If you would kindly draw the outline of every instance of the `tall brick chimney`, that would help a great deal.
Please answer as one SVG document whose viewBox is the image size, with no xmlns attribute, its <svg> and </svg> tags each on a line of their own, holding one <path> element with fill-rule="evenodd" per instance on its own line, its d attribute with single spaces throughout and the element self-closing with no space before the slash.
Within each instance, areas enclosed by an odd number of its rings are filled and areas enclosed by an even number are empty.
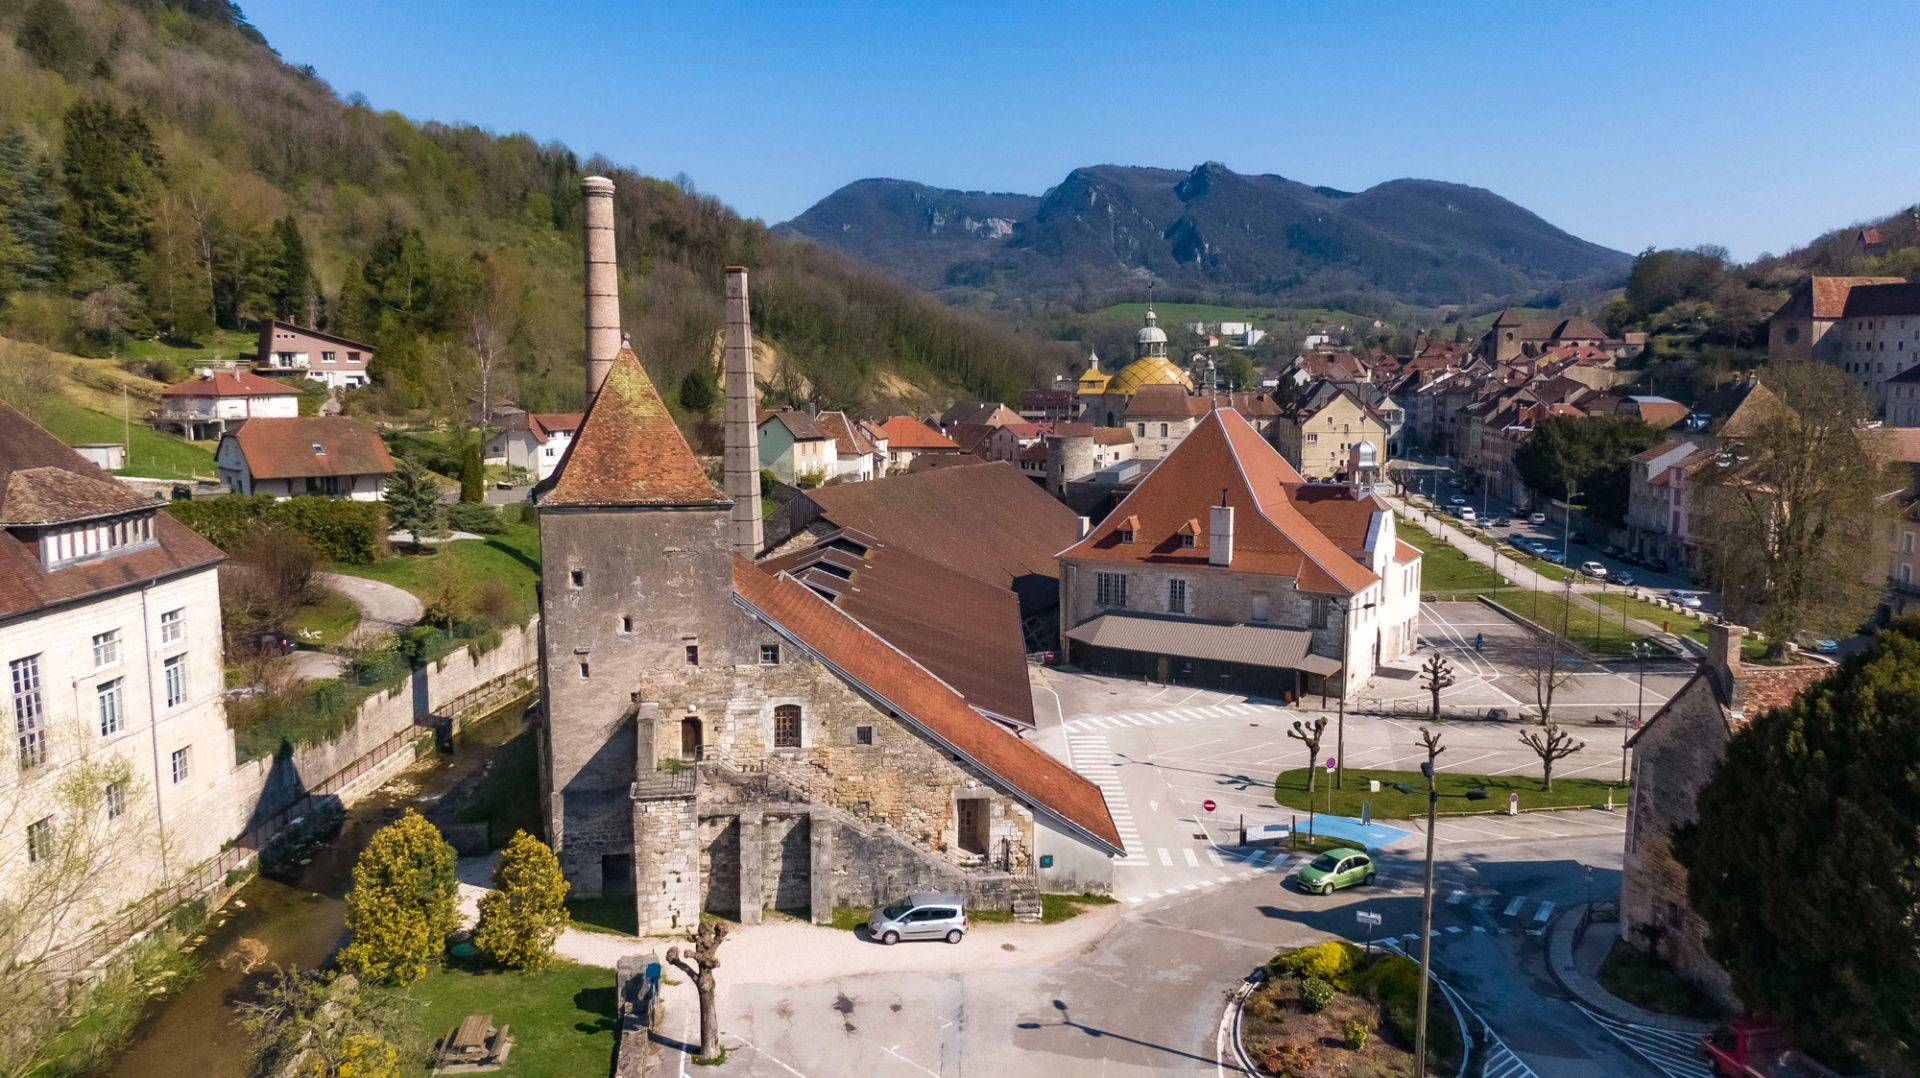
<svg viewBox="0 0 1920 1078">
<path fill-rule="evenodd" d="M 586 378 L 587 400 L 590 404 L 605 378 L 621 346 L 621 326 L 615 246 L 613 206 L 614 184 L 606 177 L 590 176 L 582 180 L 584 210 Z"/>
<path fill-rule="evenodd" d="M 749 311 L 747 268 L 734 266 L 726 268 L 724 348 L 725 397 L 724 404 L 724 489 L 733 502 L 731 519 L 733 552 L 750 559 L 759 555 L 763 541 L 760 493 L 760 466 L 757 443 L 757 392 Z"/>
</svg>

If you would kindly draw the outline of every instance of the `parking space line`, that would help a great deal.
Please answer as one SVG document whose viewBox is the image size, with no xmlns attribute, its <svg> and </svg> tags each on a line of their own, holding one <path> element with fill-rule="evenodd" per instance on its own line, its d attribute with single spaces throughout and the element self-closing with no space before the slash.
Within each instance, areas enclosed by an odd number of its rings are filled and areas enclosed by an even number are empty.
<svg viewBox="0 0 1920 1078">
<path fill-rule="evenodd" d="M 1173 863 L 1171 855 L 1167 848 L 1161 847 L 1157 850 L 1159 859 L 1162 865 L 1167 867 L 1171 867 Z"/>
<path fill-rule="evenodd" d="M 1551 913 L 1554 908 L 1554 903 L 1543 900 L 1535 914 L 1534 919 L 1537 922 L 1546 922 L 1550 917 Z"/>
<path fill-rule="evenodd" d="M 1515 897 L 1503 912 L 1503 916 L 1514 916 L 1523 906 L 1525 901 L 1525 897 Z"/>
</svg>

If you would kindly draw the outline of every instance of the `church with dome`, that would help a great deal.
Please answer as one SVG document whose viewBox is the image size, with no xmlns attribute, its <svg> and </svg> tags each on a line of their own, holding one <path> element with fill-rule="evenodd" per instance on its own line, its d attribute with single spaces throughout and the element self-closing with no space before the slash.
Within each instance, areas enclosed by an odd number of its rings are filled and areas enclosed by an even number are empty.
<svg viewBox="0 0 1920 1078">
<path fill-rule="evenodd" d="M 1190 395 L 1194 390 L 1191 378 L 1168 356 L 1168 338 L 1166 332 L 1158 327 L 1156 314 L 1150 301 L 1143 326 L 1135 336 L 1135 357 L 1117 372 L 1110 375 L 1100 371 L 1096 356 L 1079 379 L 1076 390 L 1082 405 L 1080 413 L 1084 420 L 1098 426 L 1116 426 L 1122 423 L 1132 400 L 1142 387 L 1154 385 L 1179 385 Z"/>
</svg>

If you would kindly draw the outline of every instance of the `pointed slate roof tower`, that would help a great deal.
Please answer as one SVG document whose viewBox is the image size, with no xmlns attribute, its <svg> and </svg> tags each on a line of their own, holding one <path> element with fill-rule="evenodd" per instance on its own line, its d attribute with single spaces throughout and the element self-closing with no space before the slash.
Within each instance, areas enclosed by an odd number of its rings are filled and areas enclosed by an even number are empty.
<svg viewBox="0 0 1920 1078">
<path fill-rule="evenodd" d="M 715 506 L 732 504 L 712 483 L 692 452 L 632 348 L 623 346 L 615 357 L 566 454 L 552 474 L 535 488 L 535 498 L 541 506 Z"/>
</svg>

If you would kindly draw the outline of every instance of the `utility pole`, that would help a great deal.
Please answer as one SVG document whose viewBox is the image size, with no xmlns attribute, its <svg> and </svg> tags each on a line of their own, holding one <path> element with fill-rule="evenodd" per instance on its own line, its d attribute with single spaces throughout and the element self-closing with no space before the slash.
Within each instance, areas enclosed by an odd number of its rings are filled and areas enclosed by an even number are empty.
<svg viewBox="0 0 1920 1078">
<path fill-rule="evenodd" d="M 1426 1050 L 1430 963 L 1434 885 L 1435 828 L 1437 819 L 1437 779 L 1435 773 L 1435 762 L 1444 749 L 1436 732 L 1422 729 L 1420 743 L 1427 753 L 1427 759 L 1422 765 L 1422 770 L 1428 781 L 1429 804 L 1423 898 L 1420 959 L 1420 982 L 1417 1000 L 1415 1062 L 1415 1078 L 1426 1078 Z"/>
<path fill-rule="evenodd" d="M 1631 648 L 1638 663 L 1639 691 L 1637 725 L 1644 726 L 1644 685 L 1645 663 L 1652 650 L 1652 645 L 1646 641 L 1636 641 Z M 1623 730 L 1622 753 L 1622 785 L 1626 785 L 1629 781 L 1628 753 L 1631 730 Z"/>
<path fill-rule="evenodd" d="M 1336 736 L 1335 768 L 1333 786 L 1342 790 L 1345 760 L 1344 737 L 1345 696 L 1350 686 L 1350 672 L 1348 668 L 1350 623 L 1350 616 L 1353 599 L 1350 595 L 1343 605 L 1341 648 L 1341 682 L 1338 700 L 1338 718 Z"/>
<path fill-rule="evenodd" d="M 127 387 L 123 382 L 122 386 L 123 408 L 123 436 L 125 463 L 130 469 L 132 463 L 130 428 L 130 407 Z"/>
</svg>

